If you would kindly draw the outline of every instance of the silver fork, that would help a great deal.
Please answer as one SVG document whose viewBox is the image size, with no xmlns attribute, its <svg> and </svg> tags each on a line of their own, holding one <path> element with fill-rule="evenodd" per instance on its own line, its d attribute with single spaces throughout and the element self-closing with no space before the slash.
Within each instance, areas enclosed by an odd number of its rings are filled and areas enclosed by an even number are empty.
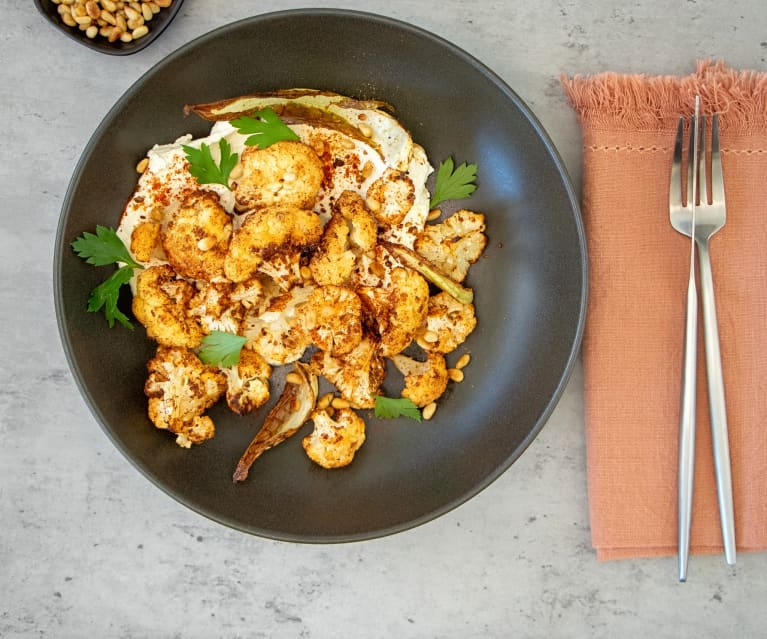
<svg viewBox="0 0 767 639">
<path fill-rule="evenodd" d="M 686 304 L 686 313 L 682 391 L 679 432 L 678 485 L 678 561 L 679 581 L 686 581 L 690 538 L 695 453 L 696 401 L 697 310 L 698 302 L 694 268 L 695 252 L 695 240 L 691 237 L 695 216 L 695 198 L 697 171 L 693 168 L 695 163 L 690 159 L 687 164 L 687 178 L 683 181 L 682 174 L 684 139 L 684 119 L 680 118 L 676 138 L 669 190 L 670 223 L 674 229 L 691 238 Z M 687 158 L 697 158 L 697 137 L 694 132 L 690 137 L 690 151 Z M 693 119 L 693 131 L 698 132 L 698 120 L 699 104 L 696 99 L 696 113 Z M 681 192 L 686 186 L 686 198 Z"/>
<path fill-rule="evenodd" d="M 710 418 L 724 552 L 727 564 L 735 564 L 736 553 L 731 473 L 726 410 L 714 291 L 709 249 L 709 239 L 725 225 L 726 214 L 718 130 L 718 116 L 713 115 L 711 125 L 711 164 L 710 171 L 706 159 L 706 133 L 705 118 L 699 118 L 700 134 L 693 134 L 695 146 L 700 141 L 700 149 L 694 149 L 691 157 L 698 158 L 708 180 L 704 178 L 702 183 L 711 185 L 706 198 L 700 196 L 700 202 L 696 207 L 694 198 L 691 205 L 695 207 L 693 232 L 693 215 L 677 215 L 677 224 L 672 223 L 675 229 L 693 239 L 697 246 L 700 277 Z M 689 163 L 695 171 L 693 181 L 697 182 L 697 161 Z M 680 563 L 680 580 L 685 576 Z M 689 536 L 689 518 L 687 523 Z"/>
</svg>

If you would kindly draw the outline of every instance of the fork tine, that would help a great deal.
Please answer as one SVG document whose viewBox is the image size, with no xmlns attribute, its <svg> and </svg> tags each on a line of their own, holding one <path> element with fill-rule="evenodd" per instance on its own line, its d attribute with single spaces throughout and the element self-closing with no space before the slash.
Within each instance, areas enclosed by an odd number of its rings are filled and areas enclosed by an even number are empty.
<svg viewBox="0 0 767 639">
<path fill-rule="evenodd" d="M 699 118 L 697 146 L 691 153 L 691 157 L 695 158 L 693 166 L 696 173 L 698 189 L 697 193 L 693 194 L 696 205 L 705 203 L 705 190 L 702 185 L 705 183 L 706 169 L 706 117 L 702 115 Z M 703 180 L 701 182 L 701 176 L 703 176 Z"/>
<path fill-rule="evenodd" d="M 681 168 L 683 148 L 684 119 L 680 117 L 678 124 L 674 148 L 674 152 L 669 190 L 669 205 L 677 205 L 683 201 L 682 194 Z"/>
<path fill-rule="evenodd" d="M 711 129 L 712 127 L 711 146 L 711 168 L 710 179 L 706 182 L 711 184 L 708 194 L 709 198 L 709 202 L 713 202 L 715 198 L 724 199 L 723 174 L 720 155 L 719 138 L 718 114 L 714 114 L 712 117 Z"/>
</svg>

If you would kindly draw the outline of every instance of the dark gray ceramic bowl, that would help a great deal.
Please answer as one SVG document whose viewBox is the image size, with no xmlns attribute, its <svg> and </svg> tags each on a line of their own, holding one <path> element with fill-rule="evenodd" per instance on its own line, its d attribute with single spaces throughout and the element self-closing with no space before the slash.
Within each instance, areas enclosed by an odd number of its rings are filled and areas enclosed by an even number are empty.
<svg viewBox="0 0 767 639">
<path fill-rule="evenodd" d="M 180 10 L 183 0 L 175 0 L 171 6 L 162 10 L 154 16 L 152 20 L 147 24 L 149 31 L 145 36 L 127 43 L 118 41 L 111 43 L 104 37 L 98 36 L 92 39 L 87 37 L 85 33 L 78 28 L 68 26 L 62 22 L 58 13 L 58 6 L 50 0 L 34 0 L 35 5 L 41 14 L 58 30 L 71 39 L 91 49 L 99 52 L 117 56 L 133 54 L 145 48 L 155 41 L 169 25 Z"/>
<path fill-rule="evenodd" d="M 303 542 L 332 542 L 361 540 L 401 531 L 448 512 L 489 485 L 518 458 L 544 425 L 559 399 L 578 352 L 584 321 L 587 270 L 583 230 L 575 195 L 558 154 L 535 117 L 515 93 L 482 64 L 448 42 L 412 26 L 383 17 L 340 10 L 298 10 L 258 16 L 216 30 L 177 50 L 140 79 L 116 104 L 96 130 L 77 167 L 63 206 L 55 249 L 55 301 L 62 340 L 75 379 L 93 414 L 116 446 L 155 484 L 190 508 L 228 526 L 266 537 Z M 378 420 L 368 414 L 367 440 L 350 467 L 326 472 L 304 456 L 300 441 L 310 426 L 257 460 L 245 484 L 232 484 L 233 468 L 271 405 L 247 418 L 234 417 L 225 407 L 212 409 L 218 432 L 214 439 L 190 450 L 179 449 L 167 433 L 156 430 L 146 418 L 145 363 L 154 351 L 140 324 L 133 332 L 118 326 L 110 330 L 102 314 L 86 313 L 88 294 L 110 271 L 87 265 L 72 252 L 70 242 L 98 224 L 115 226 L 136 181 L 135 165 L 153 143 L 170 141 L 187 132 L 202 134 L 209 125 L 183 113 L 183 104 L 210 101 L 251 92 L 292 87 L 323 88 L 359 98 L 386 100 L 436 164 L 447 156 L 479 164 L 479 186 L 472 199 L 454 203 L 486 213 L 489 243 L 484 257 L 473 267 L 468 284 L 474 287 L 479 326 L 463 347 L 473 355 L 463 383 L 452 385 L 432 421 Z M 282 391 L 279 378 L 273 385 L 274 398 Z M 129 313 L 130 300 L 120 302 Z"/>
</svg>

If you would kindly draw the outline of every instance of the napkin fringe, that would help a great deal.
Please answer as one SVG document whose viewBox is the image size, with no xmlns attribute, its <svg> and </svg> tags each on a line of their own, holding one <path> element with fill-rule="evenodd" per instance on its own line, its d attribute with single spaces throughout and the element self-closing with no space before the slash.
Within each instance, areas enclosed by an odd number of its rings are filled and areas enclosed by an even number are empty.
<svg viewBox="0 0 767 639">
<path fill-rule="evenodd" d="M 767 131 L 767 73 L 749 70 L 737 71 L 722 61 L 703 60 L 698 62 L 696 72 L 688 76 L 604 73 L 592 76 L 561 76 L 560 80 L 570 103 L 583 123 L 594 129 L 630 128 L 643 131 L 662 131 L 675 130 L 680 116 L 692 113 L 696 95 L 700 95 L 702 113 L 720 113 L 720 128 L 740 135 L 752 135 Z"/>
</svg>

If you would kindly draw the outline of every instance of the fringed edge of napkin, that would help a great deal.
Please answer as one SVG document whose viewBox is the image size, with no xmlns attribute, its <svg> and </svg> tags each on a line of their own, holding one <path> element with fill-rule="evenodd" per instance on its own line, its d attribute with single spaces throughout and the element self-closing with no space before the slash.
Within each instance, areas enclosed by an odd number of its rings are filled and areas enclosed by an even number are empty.
<svg viewBox="0 0 767 639">
<path fill-rule="evenodd" d="M 592 76 L 577 75 L 572 77 L 563 74 L 560 79 L 570 104 L 578 114 L 582 123 L 587 123 L 591 129 L 631 128 L 642 131 L 660 131 L 675 130 L 679 116 L 693 112 L 696 94 L 701 96 L 701 109 L 703 113 L 720 113 L 720 130 L 742 135 L 767 132 L 767 73 L 753 70 L 736 71 L 722 61 L 703 60 L 698 62 L 696 72 L 688 76 L 604 73 Z"/>
</svg>

